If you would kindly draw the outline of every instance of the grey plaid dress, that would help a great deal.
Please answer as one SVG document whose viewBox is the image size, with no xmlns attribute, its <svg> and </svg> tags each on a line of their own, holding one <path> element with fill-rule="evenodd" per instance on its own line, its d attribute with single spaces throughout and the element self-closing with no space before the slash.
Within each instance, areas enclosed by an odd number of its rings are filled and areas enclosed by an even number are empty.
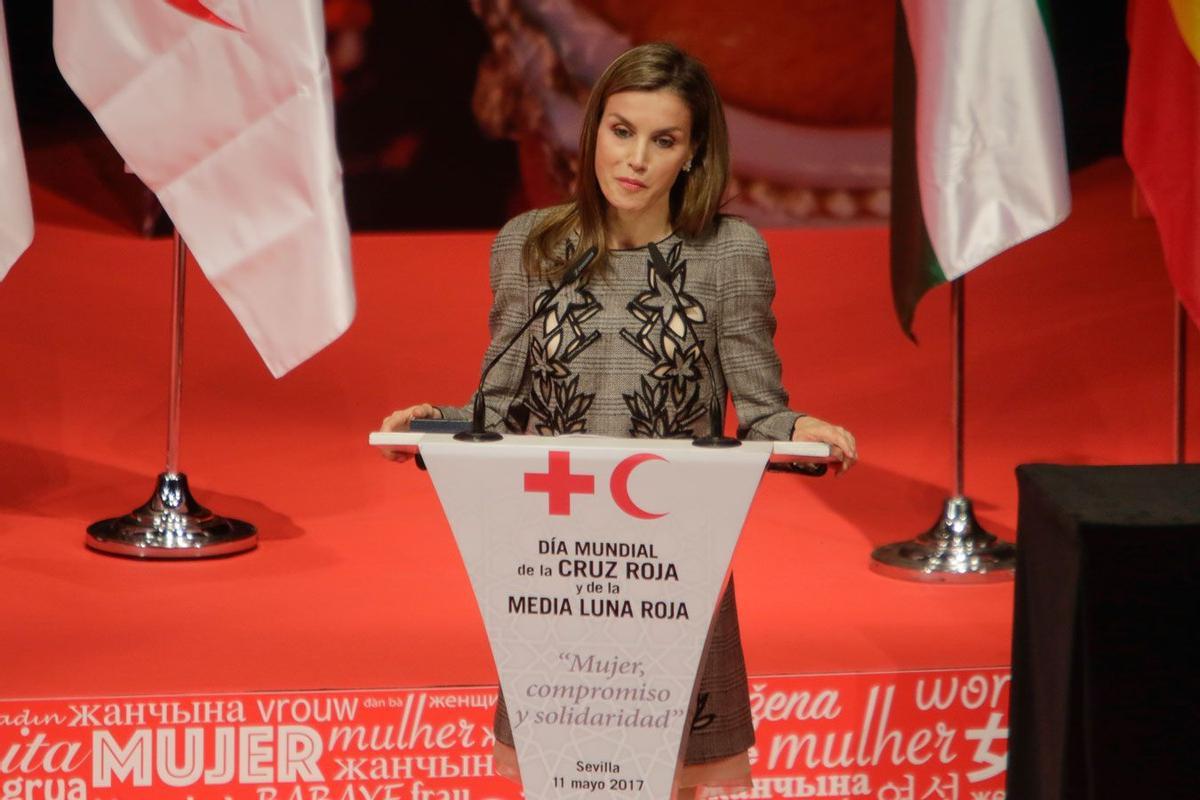
<svg viewBox="0 0 1200 800">
<path fill-rule="evenodd" d="M 552 308 L 496 366 L 483 389 L 489 427 L 543 435 L 586 433 L 617 437 L 682 438 L 707 433 L 707 407 L 713 379 L 719 396 L 730 390 L 737 414 L 740 438 L 788 440 L 798 413 L 789 410 L 774 345 L 775 320 L 771 311 L 774 283 L 765 243 L 753 228 L 737 218 L 720 217 L 714 234 L 701 241 L 685 241 L 675 234 L 656 244 L 667 259 L 679 302 L 657 282 L 646 248 L 610 251 L 606 273 L 561 291 Z M 690 765 L 742 753 L 755 742 L 732 580 L 716 617 L 685 757 Z M 483 363 L 489 362 L 534 312 L 551 284 L 528 275 L 521 265 L 521 250 L 539 211 L 518 216 L 502 228 L 492 247 L 490 277 L 494 300 L 489 319 L 491 342 Z M 513 739 L 502 696 L 494 722 L 498 740 L 511 745 Z M 471 404 L 439 408 L 447 419 L 469 419 Z M 704 348 L 716 375 L 704 369 L 699 348 Z M 690 337 L 681 315 L 687 315 L 700 341 Z"/>
</svg>

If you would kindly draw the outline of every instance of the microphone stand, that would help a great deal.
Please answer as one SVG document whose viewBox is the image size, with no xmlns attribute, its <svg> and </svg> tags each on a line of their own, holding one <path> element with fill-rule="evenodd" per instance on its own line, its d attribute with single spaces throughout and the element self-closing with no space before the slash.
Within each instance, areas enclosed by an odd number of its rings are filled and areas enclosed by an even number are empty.
<svg viewBox="0 0 1200 800">
<path fill-rule="evenodd" d="M 533 322 L 541 318 L 549 309 L 553 300 L 561 293 L 564 288 L 577 280 L 582 272 L 591 262 L 598 252 L 597 247 L 592 246 L 582 254 L 568 267 L 559 283 L 497 355 L 484 367 L 474 400 L 471 429 L 454 434 L 454 439 L 460 441 L 483 442 L 497 441 L 504 438 L 499 432 L 484 430 L 486 409 L 483 397 L 483 388 L 488 374 L 499 361 L 525 333 Z"/>
<path fill-rule="evenodd" d="M 648 247 L 651 259 L 651 266 L 660 284 L 665 286 L 680 312 L 686 331 L 690 334 L 698 349 L 702 360 L 710 376 L 710 399 L 708 412 L 710 429 L 710 435 L 695 437 L 693 441 L 694 446 L 727 448 L 741 446 L 741 441 L 735 438 L 724 436 L 724 407 L 723 398 L 719 398 L 716 393 L 716 374 L 702 344 L 683 307 L 681 299 L 672 282 L 670 269 L 661 253 L 653 242 Z"/>
</svg>

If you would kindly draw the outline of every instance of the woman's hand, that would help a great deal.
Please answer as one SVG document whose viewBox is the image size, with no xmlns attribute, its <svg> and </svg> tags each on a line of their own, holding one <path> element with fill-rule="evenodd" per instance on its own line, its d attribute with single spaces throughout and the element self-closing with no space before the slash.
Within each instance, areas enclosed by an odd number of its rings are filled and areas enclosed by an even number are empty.
<svg viewBox="0 0 1200 800">
<path fill-rule="evenodd" d="M 442 416 L 439 410 L 430 404 L 424 403 L 395 411 L 383 419 L 379 430 L 386 432 L 401 432 L 410 430 L 412 420 L 429 418 L 440 419 Z M 410 457 L 409 453 L 382 447 L 382 453 L 385 458 L 399 462 L 403 462 Z"/>
<path fill-rule="evenodd" d="M 846 429 L 811 416 L 801 416 L 795 422 L 792 435 L 792 441 L 824 442 L 830 445 L 832 454 L 840 463 L 838 474 L 845 473 L 857 460 L 856 442 L 852 434 Z"/>
</svg>

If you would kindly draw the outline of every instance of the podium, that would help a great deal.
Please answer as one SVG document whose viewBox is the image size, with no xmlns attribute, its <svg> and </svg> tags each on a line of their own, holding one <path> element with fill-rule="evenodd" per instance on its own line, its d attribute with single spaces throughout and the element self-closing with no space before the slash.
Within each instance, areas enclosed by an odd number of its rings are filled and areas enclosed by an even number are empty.
<svg viewBox="0 0 1200 800">
<path fill-rule="evenodd" d="M 1191 737 L 1196 721 L 1195 697 L 1200 693 L 1200 664 L 1193 641 L 1200 555 L 1200 464 L 1095 466 L 1027 464 L 1017 467 L 1019 541 L 1014 602 L 1007 789 L 1008 797 L 1037 800 L 1194 796 L 1200 777 Z"/>
<path fill-rule="evenodd" d="M 494 443 L 461 442 L 444 433 L 373 433 L 370 444 L 421 454 L 455 537 L 480 608 L 504 693 L 526 798 L 668 798 L 681 761 L 685 730 L 694 701 L 708 632 L 728 576 L 732 554 L 763 471 L 770 460 L 829 461 L 827 444 L 753 441 L 730 449 L 698 448 L 688 440 L 510 436 Z"/>
</svg>

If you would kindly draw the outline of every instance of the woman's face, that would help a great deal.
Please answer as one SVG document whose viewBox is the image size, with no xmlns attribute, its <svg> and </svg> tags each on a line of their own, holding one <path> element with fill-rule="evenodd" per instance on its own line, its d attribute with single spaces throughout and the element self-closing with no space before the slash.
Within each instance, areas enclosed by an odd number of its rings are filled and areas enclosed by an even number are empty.
<svg viewBox="0 0 1200 800">
<path fill-rule="evenodd" d="M 692 156 L 694 149 L 691 139 L 692 115 L 682 98 L 670 90 L 620 92 L 609 96 L 603 110 L 596 141 L 595 172 L 599 186 L 613 212 L 626 219 L 641 218 L 643 214 L 661 215 L 665 225 L 669 217 L 669 193 L 686 161 Z"/>
</svg>

